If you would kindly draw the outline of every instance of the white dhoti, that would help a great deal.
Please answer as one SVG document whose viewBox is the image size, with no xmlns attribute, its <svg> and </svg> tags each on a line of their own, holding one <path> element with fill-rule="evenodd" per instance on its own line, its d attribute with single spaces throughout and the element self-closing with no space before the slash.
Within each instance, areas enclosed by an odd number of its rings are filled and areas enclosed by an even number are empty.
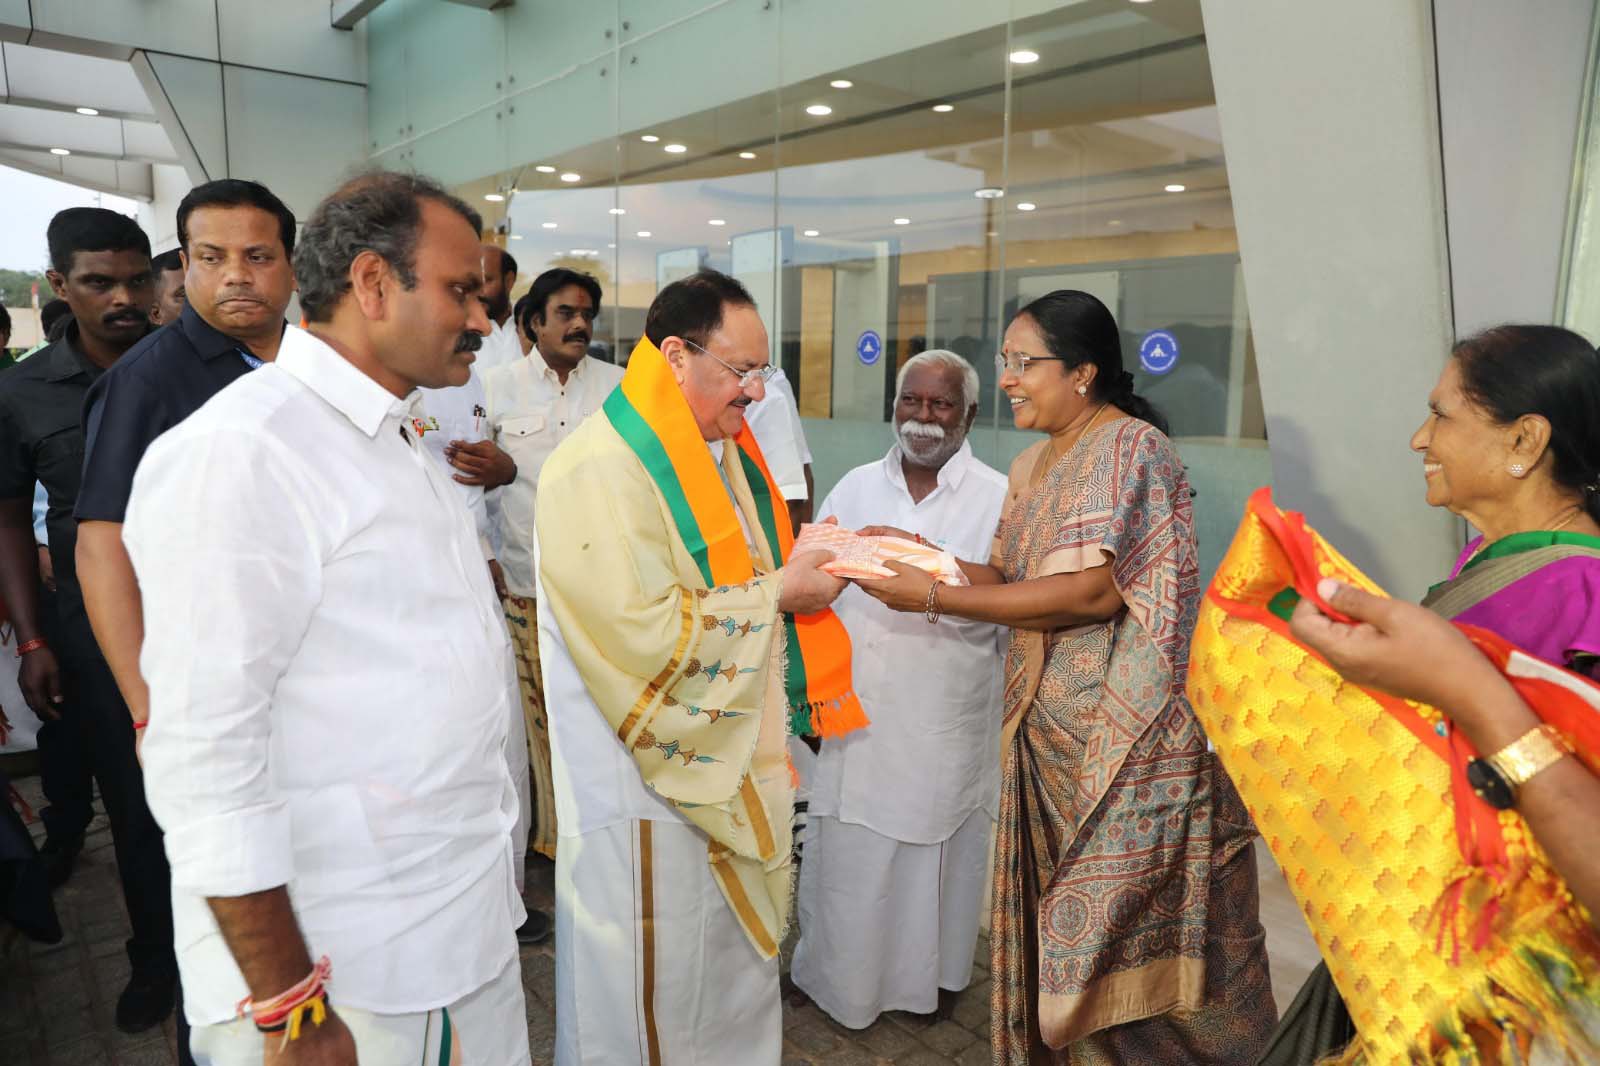
<svg viewBox="0 0 1600 1066">
<path fill-rule="evenodd" d="M 799 879 L 797 907 L 801 934 L 790 969 L 793 982 L 836 1021 L 852 1029 L 868 1028 L 883 1010 L 930 1013 L 938 1008 L 939 989 L 962 990 L 970 980 L 989 865 L 992 818 L 982 808 L 973 812 L 947 841 L 929 845 L 907 844 L 833 817 L 812 815 Z"/>
<path fill-rule="evenodd" d="M 563 835 L 556 857 L 556 1066 L 678 1066 L 777 1066 L 783 1053 L 778 959 L 763 960 L 752 947 L 712 878 L 705 834 L 691 825 L 665 821 L 628 821 L 576 835 Z"/>
<path fill-rule="evenodd" d="M 515 954 L 492 981 L 445 1008 L 409 1014 L 382 1014 L 333 1004 L 334 1010 L 352 1033 L 360 1066 L 529 1066 L 530 1056 L 520 962 Z M 266 1039 L 255 1027 L 250 1019 L 244 1018 L 223 1024 L 194 1026 L 190 1036 L 190 1049 L 198 1066 L 261 1066 Z"/>
<path fill-rule="evenodd" d="M 520 896 L 525 889 L 526 856 L 533 817 L 532 806 L 530 762 L 528 752 L 526 726 L 520 692 L 516 685 L 512 689 L 510 724 L 506 748 L 506 759 L 518 802 L 517 818 L 512 830 L 512 855 L 516 890 Z"/>
</svg>

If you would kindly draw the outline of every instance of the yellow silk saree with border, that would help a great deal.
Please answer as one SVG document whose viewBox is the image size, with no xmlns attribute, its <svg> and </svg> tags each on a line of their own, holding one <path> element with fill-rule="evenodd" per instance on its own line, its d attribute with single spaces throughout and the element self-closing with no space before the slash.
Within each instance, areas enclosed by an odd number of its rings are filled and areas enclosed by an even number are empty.
<svg viewBox="0 0 1600 1066">
<path fill-rule="evenodd" d="M 1600 938 L 1515 811 L 1496 811 L 1473 794 L 1464 767 L 1477 754 L 1438 710 L 1351 685 L 1289 633 L 1288 618 L 1300 596 L 1313 597 L 1318 579 L 1329 576 L 1378 594 L 1382 591 L 1293 514 L 1281 513 L 1262 489 L 1251 500 L 1243 523 L 1207 594 L 1194 638 L 1188 684 L 1191 701 L 1299 903 L 1358 1032 L 1341 1061 L 1372 1064 L 1577 1063 L 1600 1061 Z M 1461 625 L 1540 717 L 1561 730 L 1592 769 L 1600 769 L 1600 686 L 1527 654 L 1491 632 Z"/>
</svg>

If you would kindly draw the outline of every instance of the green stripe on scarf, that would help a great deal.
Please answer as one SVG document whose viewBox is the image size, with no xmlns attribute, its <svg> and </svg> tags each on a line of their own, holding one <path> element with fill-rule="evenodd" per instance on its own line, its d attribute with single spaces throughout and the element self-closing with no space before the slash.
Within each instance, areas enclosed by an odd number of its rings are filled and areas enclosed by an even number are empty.
<svg viewBox="0 0 1600 1066">
<path fill-rule="evenodd" d="M 613 390 L 604 403 L 602 409 L 613 427 L 643 463 L 668 504 L 678 532 L 688 550 L 695 560 L 708 587 L 716 586 L 710 566 L 707 544 L 663 444 L 656 433 L 638 412 L 620 387 Z"/>
<path fill-rule="evenodd" d="M 790 732 L 805 736 L 813 733 L 808 695 L 808 683 L 796 625 L 792 614 L 784 614 L 786 656 L 785 691 L 791 715 Z M 756 462 L 742 449 L 738 449 L 739 459 L 753 498 L 764 534 L 778 564 L 785 562 L 781 557 L 781 541 L 777 525 L 778 513 L 764 476 Z M 788 520 L 786 509 L 782 518 Z M 731 441 L 725 446 L 736 447 Z"/>
</svg>

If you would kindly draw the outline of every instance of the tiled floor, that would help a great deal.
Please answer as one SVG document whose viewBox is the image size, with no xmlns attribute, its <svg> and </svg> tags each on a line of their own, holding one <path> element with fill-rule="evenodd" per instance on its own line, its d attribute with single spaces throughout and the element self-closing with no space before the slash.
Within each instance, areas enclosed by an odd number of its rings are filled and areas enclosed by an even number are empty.
<svg viewBox="0 0 1600 1066">
<path fill-rule="evenodd" d="M 78 869 L 55 897 L 67 938 L 59 945 L 43 946 L 16 941 L 0 946 L 0 1063 L 4 1066 L 171 1066 L 175 1061 L 171 1025 L 136 1036 L 121 1034 L 111 1023 L 115 1000 L 127 977 L 128 965 L 122 946 L 127 930 L 105 818 L 96 818 Z M 987 947 L 981 944 L 971 986 L 958 997 L 951 1019 L 941 1021 L 897 1013 L 884 1016 L 868 1030 L 852 1031 L 837 1025 L 813 1005 L 785 1005 L 785 1066 L 887 1066 L 939 1066 L 952 1063 L 968 1066 L 989 1062 Z M 1286 1005 L 1317 960 L 1316 950 L 1281 875 L 1258 844 L 1262 878 L 1262 917 L 1268 931 L 1274 990 L 1280 1007 Z M 522 963 L 531 1049 L 535 1065 L 551 1062 L 554 1037 L 554 959 L 549 942 L 523 952 Z M 548 910 L 552 906 L 553 866 L 541 860 L 529 867 L 528 892 L 531 902 Z M 29 803 L 40 803 L 37 777 L 17 782 Z"/>
</svg>

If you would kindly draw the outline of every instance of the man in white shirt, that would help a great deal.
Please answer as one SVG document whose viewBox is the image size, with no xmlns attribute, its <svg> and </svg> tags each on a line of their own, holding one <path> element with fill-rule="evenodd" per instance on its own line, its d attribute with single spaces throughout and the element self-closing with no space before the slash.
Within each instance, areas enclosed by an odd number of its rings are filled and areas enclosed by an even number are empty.
<svg viewBox="0 0 1600 1066">
<path fill-rule="evenodd" d="M 485 306 L 491 325 L 477 354 L 477 368 L 481 374 L 492 368 L 519 362 L 524 355 L 515 324 L 511 319 L 512 306 L 510 294 L 516 284 L 518 265 L 510 253 L 494 244 L 486 242 L 482 244 L 482 259 L 485 284 L 479 298 Z"/>
<path fill-rule="evenodd" d="M 504 607 L 513 637 L 530 757 L 534 811 L 530 845 L 535 852 L 554 858 L 557 838 L 549 737 L 537 641 L 533 547 L 535 510 L 540 471 L 555 448 L 600 407 L 622 376 L 622 369 L 586 355 L 603 293 L 594 277 L 561 267 L 541 273 L 528 292 L 533 309 L 528 318 L 536 344 L 528 357 L 484 373 L 489 431 L 494 441 L 515 463 L 514 479 L 502 490 L 499 523 L 502 565 L 508 594 Z M 455 461 L 470 481 L 483 476 L 464 456 Z"/>
<path fill-rule="evenodd" d="M 793 390 L 782 369 L 778 369 L 766 386 L 766 395 L 745 410 L 746 423 L 754 434 L 773 477 L 788 504 L 792 528 L 797 534 L 800 524 L 812 521 L 813 484 L 811 468 L 812 456 L 806 440 Z"/>
<path fill-rule="evenodd" d="M 824 739 L 812 781 L 807 836 L 797 898 L 801 933 L 790 971 L 795 984 L 841 1025 L 865 1029 L 886 1009 L 929 1014 L 940 1007 L 940 991 L 966 988 L 971 971 L 998 804 L 1000 701 L 1003 628 L 946 617 L 931 627 L 920 614 L 892 613 L 853 585 L 834 607 L 851 635 L 856 688 L 872 725 L 842 738 Z M 965 438 L 977 412 L 979 382 L 973 367 L 953 352 L 937 350 L 916 355 L 900 371 L 895 416 L 898 442 L 884 458 L 848 472 L 818 510 L 852 529 L 881 524 L 913 532 L 962 558 L 988 558 L 1006 497 L 1006 476 L 975 459 Z"/>
<path fill-rule="evenodd" d="M 150 691 L 145 783 L 171 859 L 176 939 L 196 1060 L 206 1064 L 447 1062 L 453 1046 L 472 1063 L 519 1066 L 530 1061 L 514 929 L 525 916 L 514 885 L 511 834 L 517 804 L 506 762 L 512 663 L 508 639 L 472 523 L 451 482 L 414 433 L 418 388 L 462 385 L 487 321 L 476 293 L 482 282 L 476 213 L 436 184 L 418 176 L 378 173 L 357 177 L 333 193 L 306 222 L 294 261 L 307 330 L 287 329 L 275 362 L 239 380 L 151 446 L 136 475 L 123 533 L 143 592 L 146 630 L 140 665 Z M 283 1032 L 274 1032 L 273 1006 L 295 1006 Z M 236 1005 L 249 998 L 251 1016 L 236 1017 Z"/>
</svg>

